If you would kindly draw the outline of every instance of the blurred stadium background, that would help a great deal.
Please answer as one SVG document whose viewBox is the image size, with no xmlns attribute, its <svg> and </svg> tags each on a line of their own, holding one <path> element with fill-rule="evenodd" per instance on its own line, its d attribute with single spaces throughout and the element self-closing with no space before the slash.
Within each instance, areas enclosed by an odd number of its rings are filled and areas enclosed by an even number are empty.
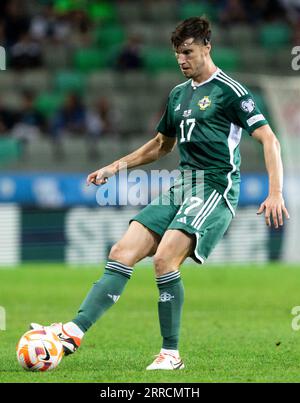
<svg viewBox="0 0 300 403">
<path fill-rule="evenodd" d="M 254 1 L 230 0 L 194 1 L 166 0 L 93 0 L 2 0 L 0 4 L 0 44 L 6 49 L 6 70 L 0 73 L 0 266 L 13 267 L 28 262 L 61 262 L 72 266 L 95 265 L 105 259 L 107 251 L 126 229 L 130 218 L 139 207 L 98 207 L 95 188 L 85 186 L 85 178 L 88 173 L 132 151 L 150 138 L 162 113 L 169 91 L 184 79 L 179 71 L 169 42 L 170 34 L 178 22 L 186 17 L 205 14 L 212 22 L 213 30 L 212 41 L 214 62 L 229 74 L 246 84 L 253 92 L 260 107 L 269 120 L 282 143 L 286 179 L 285 186 L 286 200 L 292 219 L 283 229 L 271 230 L 264 225 L 264 218 L 255 216 L 256 210 L 267 194 L 267 180 L 261 146 L 245 133 L 241 142 L 242 164 L 242 189 L 237 218 L 209 261 L 215 263 L 285 261 L 300 262 L 298 239 L 300 197 L 299 190 L 300 86 L 299 73 L 292 68 L 292 48 L 300 43 L 300 1 L 264 0 Z M 177 165 L 177 152 L 144 169 L 174 169 Z"/>
</svg>

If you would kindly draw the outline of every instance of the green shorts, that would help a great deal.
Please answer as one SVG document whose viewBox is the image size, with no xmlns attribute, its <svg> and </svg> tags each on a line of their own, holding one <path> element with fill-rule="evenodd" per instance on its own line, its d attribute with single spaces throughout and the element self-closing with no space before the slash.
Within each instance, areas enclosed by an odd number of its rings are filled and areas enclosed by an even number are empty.
<svg viewBox="0 0 300 403">
<path fill-rule="evenodd" d="M 194 252 L 191 256 L 197 263 L 204 263 L 218 242 L 223 236 L 227 229 L 233 217 L 232 213 L 222 195 L 208 183 L 202 183 L 196 187 L 192 186 L 182 197 L 182 190 L 177 190 L 175 185 L 154 200 L 131 220 L 139 222 L 162 237 L 166 231 L 172 229 L 181 230 L 190 234 L 195 235 L 196 240 Z M 182 202 L 180 202 L 179 192 L 181 194 Z"/>
</svg>

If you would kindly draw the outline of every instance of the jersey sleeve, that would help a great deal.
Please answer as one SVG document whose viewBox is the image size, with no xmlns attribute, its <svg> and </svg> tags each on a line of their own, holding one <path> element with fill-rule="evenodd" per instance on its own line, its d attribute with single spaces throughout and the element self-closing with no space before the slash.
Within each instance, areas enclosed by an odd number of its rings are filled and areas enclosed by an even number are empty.
<svg viewBox="0 0 300 403">
<path fill-rule="evenodd" d="M 173 109 L 171 104 L 170 95 L 168 101 L 168 102 L 164 113 L 161 119 L 156 128 L 157 132 L 159 132 L 168 137 L 176 137 L 176 131 L 173 117 L 171 113 Z"/>
<path fill-rule="evenodd" d="M 226 111 L 232 122 L 238 125 L 247 131 L 251 135 L 254 130 L 264 125 L 269 124 L 265 117 L 260 110 L 251 92 L 249 92 L 245 95 L 241 96 L 236 95 L 231 97 L 228 103 L 227 101 Z"/>
</svg>

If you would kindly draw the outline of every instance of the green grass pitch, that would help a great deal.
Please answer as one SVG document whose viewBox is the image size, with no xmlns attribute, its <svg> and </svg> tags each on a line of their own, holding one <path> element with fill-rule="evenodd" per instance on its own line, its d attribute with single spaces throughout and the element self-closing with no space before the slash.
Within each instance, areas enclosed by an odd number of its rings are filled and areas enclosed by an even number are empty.
<svg viewBox="0 0 300 403">
<path fill-rule="evenodd" d="M 185 302 L 181 335 L 180 350 L 186 366 L 184 371 L 144 371 L 160 348 L 161 341 L 157 316 L 157 303 L 158 295 L 152 269 L 144 266 L 138 267 L 119 301 L 87 334 L 81 347 L 76 354 L 65 358 L 57 369 L 48 373 L 33 373 L 22 370 L 16 359 L 15 346 L 20 336 L 27 330 L 28 324 L 32 321 L 48 324 L 57 321 L 67 321 L 73 318 L 79 305 L 94 281 L 101 277 L 101 270 L 93 268 L 71 269 L 61 265 L 29 265 L 15 269 L 0 270 L 0 305 L 6 309 L 7 318 L 6 331 L 0 331 L 0 382 L 185 382 L 300 382 L 300 332 L 292 330 L 292 308 L 300 304 L 299 279 L 300 274 L 299 267 L 272 264 L 264 266 L 240 267 L 236 266 L 229 268 L 222 267 L 185 265 L 182 270 L 185 288 Z"/>
</svg>

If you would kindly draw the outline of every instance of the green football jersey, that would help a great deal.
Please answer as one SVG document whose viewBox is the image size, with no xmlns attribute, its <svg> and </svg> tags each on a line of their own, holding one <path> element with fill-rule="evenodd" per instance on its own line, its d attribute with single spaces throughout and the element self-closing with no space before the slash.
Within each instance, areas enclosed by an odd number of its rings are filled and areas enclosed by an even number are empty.
<svg viewBox="0 0 300 403">
<path fill-rule="evenodd" d="M 250 135 L 255 129 L 268 123 L 256 104 L 250 91 L 242 85 L 225 74 L 220 68 L 205 82 L 197 84 L 191 79 L 175 87 L 170 94 L 165 112 L 157 127 L 157 131 L 169 137 L 177 137 L 177 144 L 179 148 L 180 160 L 179 169 L 184 170 L 202 170 L 204 174 L 204 180 L 211 183 L 224 197 L 233 214 L 238 200 L 240 176 L 239 166 L 241 161 L 239 149 L 239 144 L 241 139 L 242 129 L 247 130 Z"/>
</svg>

